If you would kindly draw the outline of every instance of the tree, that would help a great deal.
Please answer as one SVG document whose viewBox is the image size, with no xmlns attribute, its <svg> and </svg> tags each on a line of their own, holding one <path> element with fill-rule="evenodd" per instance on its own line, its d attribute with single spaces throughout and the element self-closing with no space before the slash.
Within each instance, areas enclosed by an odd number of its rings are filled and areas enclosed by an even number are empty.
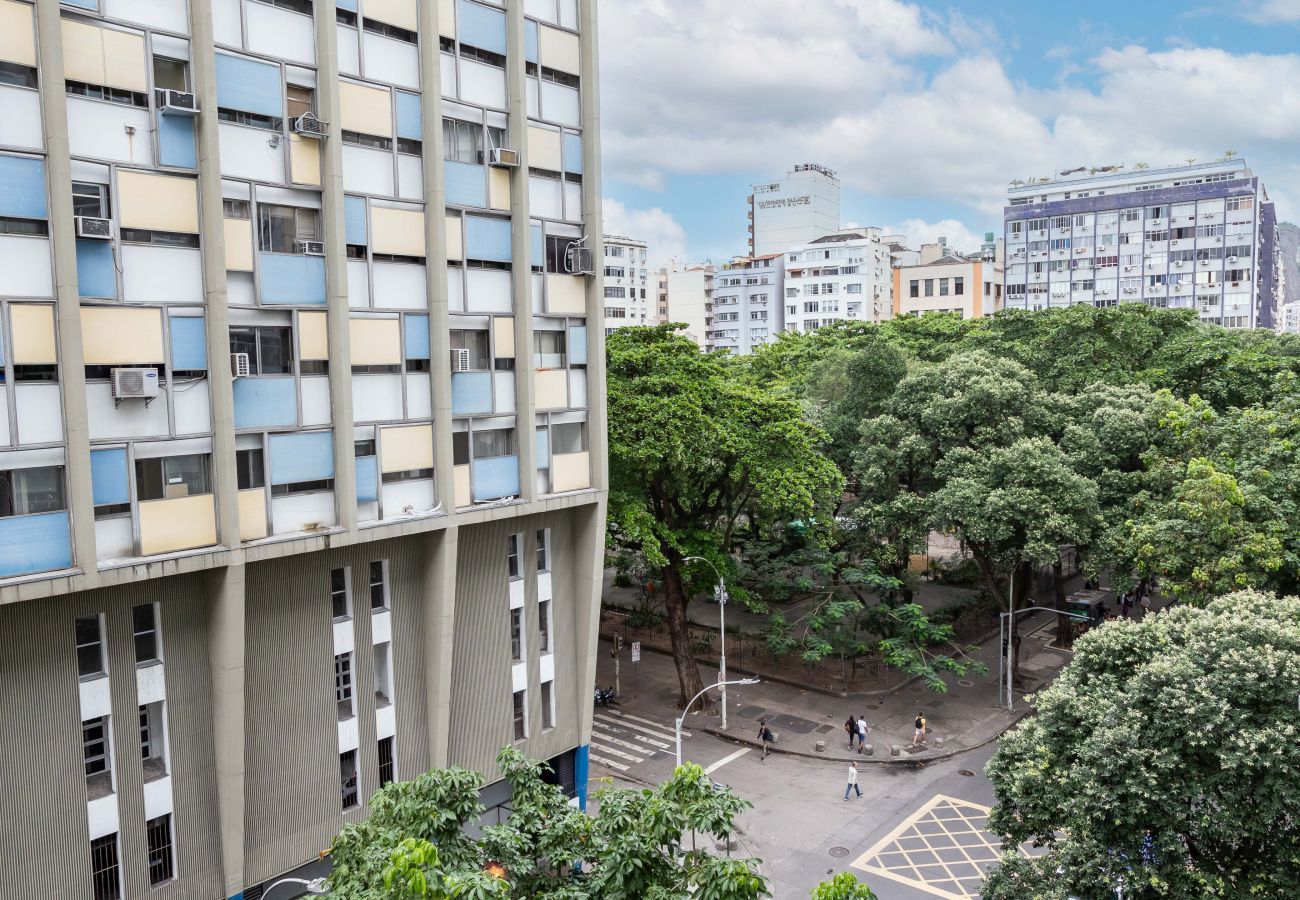
<svg viewBox="0 0 1300 900">
<path fill-rule="evenodd" d="M 666 614 L 683 704 L 703 687 L 690 645 L 686 611 L 693 589 L 712 581 L 706 567 L 694 573 L 685 566 L 686 556 L 701 555 L 728 569 L 734 529 L 743 518 L 751 523 L 784 523 L 796 520 L 831 520 L 842 489 L 842 477 L 821 450 L 825 435 L 803 419 L 798 403 L 766 387 L 741 380 L 726 357 L 702 354 L 693 342 L 674 333 L 674 325 L 619 330 L 608 339 L 608 374 L 610 465 L 610 541 L 619 548 L 637 550 L 662 571 Z"/>
<path fill-rule="evenodd" d="M 876 900 L 876 896 L 870 888 L 859 882 L 852 873 L 843 872 L 838 874 L 831 880 L 820 884 L 811 894 L 813 900 Z"/>
<path fill-rule="evenodd" d="M 1300 600 L 1247 592 L 1216 599 L 1203 608 L 1181 607 L 1134 622 L 1115 622 L 1090 631 L 1076 643 L 1073 664 L 1036 698 L 1037 714 L 1006 735 L 987 769 L 999 801 L 989 821 L 1009 849 L 1034 840 L 1047 847 L 1044 855 L 1030 860 L 1011 850 L 980 893 L 987 900 L 1034 900 L 1072 896 L 1087 900 L 1111 900 L 1121 886 L 1126 897 L 1215 898 L 1300 896 L 1300 712 Z"/>
</svg>

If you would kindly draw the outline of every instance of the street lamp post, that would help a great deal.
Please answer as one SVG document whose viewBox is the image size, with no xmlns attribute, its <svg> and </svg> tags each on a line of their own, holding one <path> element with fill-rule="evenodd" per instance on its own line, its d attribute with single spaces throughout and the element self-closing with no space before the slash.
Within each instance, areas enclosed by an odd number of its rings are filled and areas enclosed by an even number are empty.
<svg viewBox="0 0 1300 900">
<path fill-rule="evenodd" d="M 278 887 L 282 885 L 298 885 L 304 888 L 307 894 L 314 896 L 323 896 L 327 893 L 326 880 L 322 878 L 307 880 L 296 878 L 284 878 L 268 887 L 263 894 L 264 900 L 269 900 L 269 895 Z"/>
<path fill-rule="evenodd" d="M 715 687 L 723 688 L 726 684 L 739 685 L 750 685 L 760 683 L 756 676 L 729 682 L 720 681 L 715 685 L 708 685 L 689 700 L 675 721 L 676 767 L 682 766 L 682 752 L 681 735 L 684 718 L 695 701 L 709 690 Z"/>
<path fill-rule="evenodd" d="M 714 572 L 717 577 L 717 584 L 715 590 L 719 605 L 720 619 L 720 648 L 719 679 L 721 702 L 721 728 L 724 732 L 728 729 L 726 685 L 727 681 L 725 643 L 725 608 L 728 598 L 724 580 L 716 566 L 708 559 L 698 556 L 685 557 L 683 562 L 698 561 L 705 562 Z"/>
<path fill-rule="evenodd" d="M 1048 607 L 1030 607 L 1000 614 L 1000 630 L 1004 636 L 1004 651 L 1005 687 L 1007 695 L 1007 712 L 1014 712 L 1012 637 L 1012 630 L 1015 617 L 1025 613 L 1029 613 L 1041 611 L 1052 612 L 1071 619 L 1089 622 L 1089 616 Z M 1002 673 L 998 673 L 1000 681 Z"/>
</svg>

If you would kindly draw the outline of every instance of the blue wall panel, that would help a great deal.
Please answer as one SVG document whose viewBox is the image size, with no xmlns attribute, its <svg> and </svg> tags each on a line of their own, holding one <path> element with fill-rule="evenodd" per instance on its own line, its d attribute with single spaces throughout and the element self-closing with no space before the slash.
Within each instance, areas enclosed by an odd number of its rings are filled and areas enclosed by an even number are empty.
<svg viewBox="0 0 1300 900">
<path fill-rule="evenodd" d="M 297 424 L 296 380 L 289 376 L 239 378 L 233 382 L 234 422 L 236 428 L 291 426 Z"/>
<path fill-rule="evenodd" d="M 281 84 L 281 71 L 279 66 L 217 52 L 216 60 L 217 102 L 219 107 L 275 117 L 283 117 L 283 96 Z"/>
<path fill-rule="evenodd" d="M 569 330 L 569 359 L 571 364 L 582 365 L 587 365 L 587 326 L 572 326 Z"/>
<path fill-rule="evenodd" d="M 537 224 L 530 225 L 531 245 L 531 256 L 530 263 L 533 268 L 543 268 L 545 264 L 544 238 L 544 234 L 542 226 Z"/>
<path fill-rule="evenodd" d="M 421 101 L 419 95 L 398 91 L 396 92 L 397 136 L 401 138 L 422 141 Z"/>
<path fill-rule="evenodd" d="M 160 160 L 161 165 L 188 168 L 197 168 L 194 127 L 193 119 L 187 117 L 158 115 L 158 124 Z"/>
<path fill-rule="evenodd" d="M 575 748 L 575 786 L 580 809 L 586 812 L 588 797 L 589 769 L 589 745 L 583 744 Z"/>
<path fill-rule="evenodd" d="M 67 568 L 72 565 L 72 558 L 68 512 L 63 511 L 38 515 L 0 518 L 0 578 Z"/>
<path fill-rule="evenodd" d="M 583 174 L 582 136 L 565 132 L 562 137 L 563 145 L 563 164 L 565 172 L 577 174 Z"/>
<path fill-rule="evenodd" d="M 487 204 L 486 169 L 482 166 L 452 161 L 445 161 L 446 202 L 455 205 L 485 208 Z"/>
<path fill-rule="evenodd" d="M 207 370 L 205 319 L 200 316 L 172 316 L 169 322 L 173 370 Z"/>
<path fill-rule="evenodd" d="M 506 18 L 503 12 L 490 9 L 468 0 L 460 0 L 457 13 L 458 36 L 460 41 L 469 45 L 504 55 L 507 53 L 506 34 Z"/>
<path fill-rule="evenodd" d="M 363 246 L 368 245 L 366 203 L 363 197 L 345 196 L 345 242 L 350 245 L 359 245 Z"/>
<path fill-rule="evenodd" d="M 465 217 L 465 252 L 468 259 L 508 262 L 512 260 L 511 227 L 511 220 L 469 215 Z"/>
<path fill-rule="evenodd" d="M 106 298 L 113 299 L 117 298 L 116 271 L 111 243 L 106 241 L 88 240 L 76 240 L 77 274 L 80 297 Z"/>
<path fill-rule="evenodd" d="M 124 504 L 130 501 L 129 485 L 126 452 L 124 448 L 91 450 L 92 488 L 93 505 Z"/>
<path fill-rule="evenodd" d="M 540 63 L 539 52 L 539 28 L 538 23 L 530 19 L 525 19 L 525 58 L 527 62 Z"/>
<path fill-rule="evenodd" d="M 40 159 L 5 155 L 0 155 L 0 216 L 33 219 L 48 219 L 46 197 L 46 178 L 44 161 Z"/>
<path fill-rule="evenodd" d="M 405 320 L 405 358 L 409 360 L 430 360 L 429 317 L 422 315 L 406 315 Z"/>
<path fill-rule="evenodd" d="M 508 456 L 474 460 L 472 471 L 472 485 L 473 501 L 478 502 L 510 496 L 518 496 L 520 483 L 517 456 Z"/>
<path fill-rule="evenodd" d="M 336 6 L 341 9 L 348 10 L 348 11 L 357 12 L 357 0 L 337 0 Z"/>
<path fill-rule="evenodd" d="M 325 305 L 325 257 L 264 252 L 259 255 L 261 299 L 264 304 Z"/>
<path fill-rule="evenodd" d="M 550 468 L 550 453 L 549 430 L 544 428 L 535 430 L 535 449 L 536 465 L 539 470 L 545 470 Z"/>
<path fill-rule="evenodd" d="M 488 413 L 492 412 L 492 374 L 488 372 L 463 372 L 452 374 L 452 410 L 454 415 L 462 415 Z"/>
<path fill-rule="evenodd" d="M 271 483 L 275 485 L 330 479 L 334 478 L 332 432 L 280 434 L 270 435 L 271 471 Z"/>
<path fill-rule="evenodd" d="M 358 502 L 375 502 L 378 498 L 377 458 L 373 456 L 356 458 L 356 489 Z"/>
</svg>

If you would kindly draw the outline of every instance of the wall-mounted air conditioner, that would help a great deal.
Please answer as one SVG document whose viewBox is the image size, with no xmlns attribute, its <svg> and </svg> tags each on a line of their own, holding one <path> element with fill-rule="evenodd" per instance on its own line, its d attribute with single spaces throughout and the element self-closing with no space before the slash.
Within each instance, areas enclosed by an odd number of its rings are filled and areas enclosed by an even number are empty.
<svg viewBox="0 0 1300 900">
<path fill-rule="evenodd" d="M 231 373 L 233 378 L 243 378 L 250 377 L 251 373 L 250 360 L 249 354 L 245 353 L 230 353 Z"/>
<path fill-rule="evenodd" d="M 519 164 L 519 156 L 518 151 L 506 148 L 493 148 L 491 152 L 491 158 L 490 163 L 493 167 L 504 168 L 516 168 Z"/>
<path fill-rule="evenodd" d="M 328 135 L 328 124 L 320 120 L 313 113 L 304 113 L 294 120 L 293 128 L 296 134 L 322 139 Z"/>
<path fill-rule="evenodd" d="M 164 115 L 186 117 L 192 117 L 198 115 L 199 111 L 196 96 L 189 92 L 173 90 L 159 90 L 157 99 L 160 113 Z"/>
<path fill-rule="evenodd" d="M 81 216 L 75 216 L 75 233 L 78 238 L 98 240 L 111 240 L 113 236 L 111 220 L 104 218 Z"/>
<path fill-rule="evenodd" d="M 159 395 L 160 389 L 157 369 L 132 367 L 130 368 L 114 368 L 110 370 L 112 386 L 112 395 L 116 404 L 122 400 L 143 399 L 147 403 Z"/>
<path fill-rule="evenodd" d="M 570 274 L 589 276 L 594 274 L 594 255 L 592 251 L 575 243 L 567 247 L 565 261 L 567 270 Z"/>
<path fill-rule="evenodd" d="M 470 351 L 466 348 L 453 348 L 451 352 L 451 367 L 453 372 L 466 372 L 470 371 Z"/>
<path fill-rule="evenodd" d="M 322 241 L 297 241 L 296 246 L 297 253 L 315 256 L 324 256 L 324 246 Z"/>
</svg>

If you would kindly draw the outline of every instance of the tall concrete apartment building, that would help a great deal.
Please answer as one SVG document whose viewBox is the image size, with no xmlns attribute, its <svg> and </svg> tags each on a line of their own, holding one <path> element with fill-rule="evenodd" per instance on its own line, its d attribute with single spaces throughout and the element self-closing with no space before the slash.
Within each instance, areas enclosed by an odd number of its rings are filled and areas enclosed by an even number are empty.
<svg viewBox="0 0 1300 900">
<path fill-rule="evenodd" d="M 841 320 L 861 321 L 878 323 L 892 317 L 892 297 L 891 246 L 879 228 L 856 228 L 834 232 L 807 243 L 790 247 L 784 253 L 784 329 L 788 331 L 814 331 L 822 325 Z"/>
<path fill-rule="evenodd" d="M 661 290 L 661 321 L 685 324 L 682 334 L 698 344 L 702 350 L 710 351 L 714 348 L 711 338 L 713 319 L 713 294 L 715 283 L 715 268 L 712 264 L 694 265 L 681 267 L 675 262 L 659 271 Z"/>
<path fill-rule="evenodd" d="M 0 895 L 11 900 L 260 897 L 269 883 L 314 861 L 342 825 L 367 816 L 370 795 L 386 782 L 452 764 L 484 772 L 489 808 L 508 799 L 493 759 L 504 744 L 553 763 L 559 784 L 582 796 L 590 728 L 606 486 L 598 114 L 595 0 L 67 0 L 0 0 L 0 665 L 0 769 L 11 789 L 1 807 Z"/>
<path fill-rule="evenodd" d="M 1105 307 L 1123 302 L 1144 302 L 1151 306 L 1195 309 L 1204 321 L 1239 328 L 1273 328 L 1278 311 L 1277 224 L 1275 210 L 1260 179 L 1239 159 L 1158 169 L 1136 169 L 1093 174 L 1082 170 L 1011 187 L 1005 214 L 1005 301 L 1008 308 L 1038 309 L 1084 303 Z"/>
<path fill-rule="evenodd" d="M 657 283 L 652 284 L 649 275 L 646 243 L 629 237 L 605 235 L 603 245 L 604 311 L 606 335 L 614 328 L 625 326 L 654 324 Z"/>
<path fill-rule="evenodd" d="M 754 259 L 738 258 L 722 266 L 715 276 L 712 300 L 713 317 L 710 341 L 714 349 L 725 350 L 736 355 L 747 355 L 760 345 L 774 342 L 783 325 L 784 267 L 783 254 L 779 253 Z"/>
<path fill-rule="evenodd" d="M 779 181 L 753 185 L 748 199 L 749 258 L 755 258 L 784 252 L 790 247 L 811 241 L 841 229 L 840 199 L 841 187 L 835 172 L 821 165 L 808 163 L 797 165 Z"/>
</svg>

